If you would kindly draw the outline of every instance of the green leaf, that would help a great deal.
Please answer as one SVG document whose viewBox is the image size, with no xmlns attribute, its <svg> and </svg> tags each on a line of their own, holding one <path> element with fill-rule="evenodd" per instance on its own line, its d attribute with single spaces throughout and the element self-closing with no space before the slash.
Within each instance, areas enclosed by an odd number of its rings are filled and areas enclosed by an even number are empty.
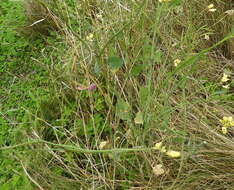
<svg viewBox="0 0 234 190">
<path fill-rule="evenodd" d="M 140 87 L 139 94 L 139 99 L 140 103 L 142 106 L 147 102 L 149 95 L 149 89 L 146 87 Z"/>
<path fill-rule="evenodd" d="M 152 58 L 151 55 L 152 57 L 152 52 L 154 52 L 154 46 L 146 44 L 147 45 L 143 45 L 142 50 L 142 54 L 143 54 L 141 59 L 143 62 L 147 61 Z"/>
<path fill-rule="evenodd" d="M 153 59 L 155 60 L 153 61 L 160 62 L 162 59 L 163 54 L 161 50 L 157 50 L 154 55 Z"/>
<path fill-rule="evenodd" d="M 132 76 L 137 76 L 143 71 L 144 67 L 144 65 L 142 64 L 138 65 L 137 65 L 133 67 L 130 73 Z"/>
<path fill-rule="evenodd" d="M 180 143 L 185 141 L 186 139 L 187 133 L 185 131 L 181 130 L 171 130 L 170 133 L 172 133 L 176 135 L 176 136 L 172 138 L 172 142 L 176 142 Z"/>
<path fill-rule="evenodd" d="M 110 69 L 114 72 L 118 71 L 123 65 L 123 60 L 121 58 L 114 56 L 110 57 L 109 57 L 107 61 L 107 63 Z"/>
<path fill-rule="evenodd" d="M 171 141 L 177 143 L 181 143 L 185 142 L 186 139 L 187 138 L 178 136 L 173 138 L 172 137 Z"/>
<path fill-rule="evenodd" d="M 143 115 L 141 111 L 139 111 L 136 115 L 136 116 L 134 120 L 135 124 L 143 124 Z"/>
<path fill-rule="evenodd" d="M 125 120 L 130 120 L 131 118 L 131 108 L 129 104 L 121 99 L 119 99 L 117 103 L 116 110 L 116 114 L 120 119 Z"/>
<path fill-rule="evenodd" d="M 175 130 L 176 133 L 181 136 L 186 136 L 188 134 L 184 131 L 180 130 Z"/>
<path fill-rule="evenodd" d="M 170 6 L 173 7 L 175 7 L 180 5 L 184 2 L 181 0 L 174 0 L 170 2 Z"/>
</svg>

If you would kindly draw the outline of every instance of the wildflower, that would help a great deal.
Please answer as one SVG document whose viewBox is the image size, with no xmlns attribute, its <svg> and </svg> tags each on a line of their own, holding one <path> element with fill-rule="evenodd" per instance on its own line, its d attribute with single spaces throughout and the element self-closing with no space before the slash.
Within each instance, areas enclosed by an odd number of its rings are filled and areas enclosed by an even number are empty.
<svg viewBox="0 0 234 190">
<path fill-rule="evenodd" d="M 170 150 L 166 152 L 166 155 L 172 158 L 177 158 L 181 156 L 181 153 L 178 151 L 176 151 Z"/>
<path fill-rule="evenodd" d="M 158 142 L 160 143 L 156 143 L 154 147 L 152 148 L 156 150 L 161 150 L 162 144 L 162 142 Z"/>
<path fill-rule="evenodd" d="M 109 141 L 102 141 L 99 146 L 99 150 L 100 148 L 101 150 L 105 148 L 107 146 L 108 142 Z"/>
<path fill-rule="evenodd" d="M 165 153 L 166 151 L 166 147 L 164 145 L 160 150 L 160 152 Z"/>
<path fill-rule="evenodd" d="M 153 148 L 154 150 L 158 150 L 163 153 L 167 152 L 166 151 L 166 147 L 164 146 L 162 146 L 162 142 L 159 142 L 158 144 L 157 142 Z"/>
<path fill-rule="evenodd" d="M 214 8 L 214 4 L 211 4 L 207 6 L 209 12 L 215 12 L 217 9 Z"/>
<path fill-rule="evenodd" d="M 209 12 L 214 12 L 218 9 L 209 9 Z"/>
<path fill-rule="evenodd" d="M 205 34 L 204 37 L 205 40 L 209 40 L 210 38 L 208 34 Z"/>
<path fill-rule="evenodd" d="M 220 122 L 223 126 L 224 127 L 233 127 L 234 126 L 234 122 L 232 117 L 231 116 L 227 117 L 224 116 L 222 120 L 220 120 Z"/>
<path fill-rule="evenodd" d="M 178 65 L 179 63 L 180 65 L 181 61 L 180 59 L 175 59 L 174 62 L 174 66 L 177 67 Z"/>
<path fill-rule="evenodd" d="M 93 41 L 93 39 L 94 35 L 91 33 L 85 38 L 89 41 Z"/>
<path fill-rule="evenodd" d="M 164 169 L 161 167 L 164 167 L 160 164 L 157 165 L 152 168 L 153 169 L 153 173 L 157 176 L 161 175 L 165 173 Z"/>
<path fill-rule="evenodd" d="M 206 7 L 209 9 L 212 9 L 214 6 L 214 4 L 210 4 Z"/>
<path fill-rule="evenodd" d="M 103 18 L 102 14 L 97 14 L 96 17 L 101 20 L 103 19 Z"/>
<path fill-rule="evenodd" d="M 223 72 L 223 76 L 221 80 L 221 83 L 224 83 L 230 80 L 228 77 L 230 76 L 226 74 L 224 73 Z"/>
<path fill-rule="evenodd" d="M 227 134 L 227 127 L 222 127 L 222 132 L 224 135 Z"/>
<path fill-rule="evenodd" d="M 79 90 L 84 90 L 93 91 L 97 88 L 96 84 L 93 83 L 88 86 L 87 87 L 83 86 L 77 86 L 76 88 Z"/>
<path fill-rule="evenodd" d="M 228 89 L 230 88 L 230 85 L 228 84 L 226 85 L 222 85 L 223 88 Z"/>
<path fill-rule="evenodd" d="M 92 91 L 93 91 L 97 88 L 96 84 L 93 83 L 89 86 L 88 86 L 87 90 Z"/>
</svg>

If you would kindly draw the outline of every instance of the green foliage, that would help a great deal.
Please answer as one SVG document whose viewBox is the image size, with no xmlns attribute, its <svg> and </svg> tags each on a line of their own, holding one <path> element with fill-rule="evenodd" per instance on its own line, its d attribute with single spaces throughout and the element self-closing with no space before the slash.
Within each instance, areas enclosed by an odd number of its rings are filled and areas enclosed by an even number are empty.
<svg viewBox="0 0 234 190">
<path fill-rule="evenodd" d="M 123 63 L 122 59 L 118 57 L 114 56 L 110 57 L 109 57 L 107 61 L 107 63 L 111 71 L 116 72 L 117 71 L 122 67 Z"/>
<path fill-rule="evenodd" d="M 36 86 L 40 86 L 43 82 L 45 73 L 45 70 L 31 61 L 31 56 L 36 56 L 37 52 L 41 46 L 42 41 L 39 39 L 32 44 L 30 39 L 22 35 L 21 31 L 25 24 L 25 17 L 23 10 L 22 3 L 19 1 L 7 1 L 9 0 L 1 2 L 0 7 L 0 44 L 1 42 L 0 51 L 0 98 L 1 96 L 0 105 L 0 144 L 3 146 L 8 146 L 16 143 L 20 141 L 20 134 L 22 134 L 22 130 L 19 125 L 24 122 L 25 113 L 26 113 L 24 109 L 35 108 L 36 102 L 30 99 L 29 94 L 31 90 L 38 94 L 43 94 L 46 92 L 40 88 L 36 88 Z M 0 152 L 0 189 L 10 190 L 11 189 L 32 189 L 30 184 L 27 178 L 24 174 L 19 163 L 16 159 L 15 155 L 10 152 Z M 36 71 L 36 74 L 32 73 Z"/>
<path fill-rule="evenodd" d="M 9 190 L 13 188 L 17 190 L 23 189 L 32 190 L 32 188 L 26 177 L 17 175 L 18 174 L 15 174 L 11 176 L 10 175 L 9 179 L 7 179 L 1 178 L 1 179 L 3 183 L 3 185 L 0 180 L 1 188 L 1 189 L 5 190 Z"/>
<path fill-rule="evenodd" d="M 129 104 L 123 100 L 122 99 L 118 99 L 118 101 L 116 107 L 116 114 L 120 119 L 129 121 L 130 119 L 131 121 L 131 108 Z"/>
<path fill-rule="evenodd" d="M 1 12 L 0 21 L 0 30 L 1 28 L 0 37 L 1 46 L 0 49 L 0 73 L 6 72 L 8 70 L 12 70 L 19 64 L 17 60 L 18 59 L 24 59 L 25 55 L 28 51 L 29 44 L 28 40 L 23 37 L 21 37 L 17 31 L 16 31 L 18 27 L 22 27 L 22 25 L 24 21 L 24 17 L 22 13 L 22 8 L 21 4 L 16 2 L 5 1 L 1 3 L 0 8 L 0 14 Z"/>
</svg>

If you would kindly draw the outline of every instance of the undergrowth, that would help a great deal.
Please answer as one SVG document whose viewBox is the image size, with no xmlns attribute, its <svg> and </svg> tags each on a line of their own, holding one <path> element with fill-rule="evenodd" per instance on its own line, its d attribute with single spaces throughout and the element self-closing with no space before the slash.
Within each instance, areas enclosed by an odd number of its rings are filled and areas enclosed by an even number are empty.
<svg viewBox="0 0 234 190">
<path fill-rule="evenodd" d="M 7 126 L 5 132 L 12 134 L 14 140 L 0 148 L 3 152 L 11 157 L 31 183 L 31 189 L 69 190 L 74 189 L 164 189 L 197 189 L 228 190 L 234 187 L 234 145 L 233 141 L 234 87 L 233 77 L 234 23 L 233 5 L 232 1 L 218 0 L 211 1 L 204 0 L 194 1 L 172 0 L 167 2 L 151 0 L 137 1 L 98 1 L 94 0 L 80 1 L 67 0 L 59 1 L 29 1 L 24 1 L 26 24 L 20 28 L 17 43 L 22 44 L 19 39 L 25 39 L 25 49 L 30 49 L 29 53 L 21 52 L 22 58 L 11 53 L 4 61 L 15 57 L 17 61 L 9 72 L 10 67 L 4 63 L 2 69 L 5 92 L 2 97 L 7 101 L 0 110 L 2 114 L 1 124 Z M 24 65 L 29 71 L 29 75 L 20 78 L 15 70 L 21 69 L 25 58 L 29 64 Z M 8 80 L 12 81 L 7 72 L 15 76 L 18 82 L 9 84 Z M 11 109 L 17 110 L 17 118 L 8 114 Z M 13 97 L 19 100 L 19 96 L 24 97 L 22 102 L 13 101 Z M 3 55 L 12 50 L 5 48 Z"/>
</svg>

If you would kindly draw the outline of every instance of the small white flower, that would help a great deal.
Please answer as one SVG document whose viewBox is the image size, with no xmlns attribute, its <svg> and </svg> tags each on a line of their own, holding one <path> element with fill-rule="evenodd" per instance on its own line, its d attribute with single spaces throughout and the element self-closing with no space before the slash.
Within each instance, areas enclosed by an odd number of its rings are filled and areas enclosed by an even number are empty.
<svg viewBox="0 0 234 190">
<path fill-rule="evenodd" d="M 97 14 L 96 17 L 101 20 L 103 19 L 103 17 L 101 13 L 99 14 Z"/>
<path fill-rule="evenodd" d="M 99 146 L 99 150 L 100 148 L 101 150 L 105 148 L 109 142 L 107 141 L 102 141 Z"/>
<path fill-rule="evenodd" d="M 205 40 L 209 40 L 210 38 L 208 34 L 205 34 L 204 38 Z"/>
<path fill-rule="evenodd" d="M 161 175 L 165 173 L 164 169 L 161 167 L 164 167 L 160 164 L 157 165 L 152 168 L 153 169 L 153 173 L 157 176 Z"/>
<path fill-rule="evenodd" d="M 228 89 L 230 88 L 230 85 L 228 84 L 226 85 L 222 85 L 223 88 Z"/>
<path fill-rule="evenodd" d="M 215 9 L 210 9 L 207 11 L 211 12 L 214 12 L 218 9 L 213 8 Z"/>
</svg>

